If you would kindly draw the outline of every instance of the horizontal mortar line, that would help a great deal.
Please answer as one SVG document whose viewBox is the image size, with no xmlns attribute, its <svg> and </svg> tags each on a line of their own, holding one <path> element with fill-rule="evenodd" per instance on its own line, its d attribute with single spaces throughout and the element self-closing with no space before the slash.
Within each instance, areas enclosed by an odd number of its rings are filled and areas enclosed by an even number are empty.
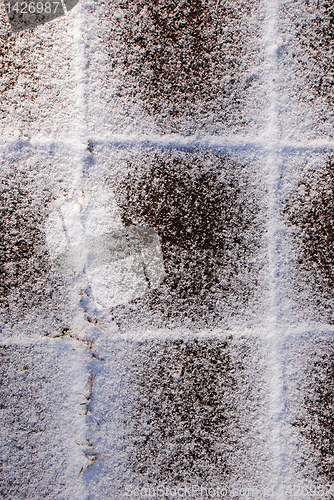
<svg viewBox="0 0 334 500">
<path fill-rule="evenodd" d="M 205 340 L 224 339 L 230 336 L 237 340 L 243 338 L 265 340 L 273 334 L 271 326 L 247 327 L 239 325 L 226 328 L 218 328 L 211 330 L 194 331 L 183 328 L 171 330 L 165 328 L 141 331 L 131 331 L 117 334 L 105 335 L 100 336 L 102 342 L 108 341 L 110 344 L 121 341 L 140 342 L 145 340 L 160 341 L 193 340 L 191 339 Z M 275 329 L 274 335 L 280 334 L 279 342 L 285 342 L 291 340 L 295 341 L 297 336 L 305 337 L 306 340 L 314 335 L 328 335 L 334 339 L 334 325 L 317 322 L 304 323 L 288 325 L 278 324 Z M 51 345 L 55 342 L 61 342 L 68 341 L 71 345 L 78 341 L 74 338 L 70 337 L 52 337 L 48 336 L 38 337 L 15 336 L 0 338 L 0 345 Z"/>
<path fill-rule="evenodd" d="M 219 148 L 232 149 L 236 148 L 247 149 L 259 149 L 263 150 L 267 153 L 272 150 L 276 152 L 283 152 L 287 150 L 312 150 L 316 151 L 329 150 L 334 150 L 334 141 L 325 140 L 323 139 L 306 141 L 294 141 L 277 139 L 274 146 L 268 146 L 269 139 L 267 133 L 254 137 L 250 137 L 231 134 L 215 136 L 210 135 L 202 136 L 196 135 L 188 136 L 184 136 L 177 134 L 161 135 L 135 134 L 118 134 L 100 137 L 90 136 L 89 139 L 94 146 L 104 146 L 110 148 L 116 148 L 133 147 L 141 145 L 181 148 Z M 49 148 L 66 146 L 70 149 L 83 152 L 87 150 L 87 144 L 75 142 L 77 140 L 50 140 L 50 138 L 37 137 L 26 140 L 1 141 L 0 148 L 5 151 L 16 146 L 23 148 L 24 146 L 29 147 Z"/>
<path fill-rule="evenodd" d="M 279 150 L 283 153 L 287 150 L 293 150 L 317 151 L 334 150 L 334 141 L 316 140 L 312 140 L 308 142 L 288 141 L 281 141 L 278 146 Z"/>
<path fill-rule="evenodd" d="M 214 147 L 229 148 L 234 148 L 238 147 L 246 149 L 263 149 L 266 153 L 272 150 L 276 152 L 288 149 L 305 149 L 309 150 L 326 149 L 334 149 L 334 141 L 316 140 L 306 142 L 296 141 L 277 140 L 274 147 L 268 147 L 268 135 L 265 133 L 256 137 L 249 137 L 230 134 L 232 135 L 213 136 L 209 135 L 203 136 L 189 136 L 187 137 L 177 134 L 157 136 L 143 134 L 135 135 L 118 134 L 103 138 L 97 137 L 91 137 L 92 144 L 110 147 L 123 147 L 140 145 L 144 144 L 161 146 L 188 147 L 205 147 L 210 148 Z"/>
<path fill-rule="evenodd" d="M 183 147 L 228 147 L 261 147 L 261 142 L 256 138 L 250 138 L 232 135 L 230 136 L 183 136 L 178 134 L 164 135 L 128 134 L 118 134 L 107 137 L 101 137 L 89 136 L 86 143 L 78 143 L 74 140 L 50 140 L 50 138 L 45 138 L 40 137 L 23 140 L 4 141 L 0 142 L 0 148 L 4 150 L 17 146 L 49 148 L 66 146 L 78 150 L 87 150 L 88 139 L 97 146 L 116 147 L 125 147 L 148 144 L 149 145 Z"/>
<path fill-rule="evenodd" d="M 52 338 L 48 336 L 36 337 L 29 337 L 25 338 L 24 336 L 13 336 L 7 337 L 0 338 L 0 346 L 7 345 L 32 345 L 30 344 L 37 345 L 50 344 L 50 342 L 54 342 L 54 340 L 71 341 L 76 340 L 71 337 L 56 337 Z"/>
<path fill-rule="evenodd" d="M 130 331 L 122 333 L 100 336 L 105 342 L 106 338 L 110 343 L 122 341 L 141 342 L 144 340 L 184 340 L 196 338 L 206 340 L 221 338 L 226 338 L 232 335 L 235 338 L 245 337 L 252 338 L 261 338 L 267 334 L 267 330 L 262 327 L 256 328 L 242 327 L 240 324 L 239 328 L 218 328 L 211 330 L 192 331 L 182 328 L 171 330 L 165 328 L 141 331 Z M 23 336 L 15 336 L 0 338 L 0 345 L 32 345 L 30 344 L 42 345 L 65 340 L 72 342 L 76 342 L 75 338 L 69 336 L 61 337 L 55 337 L 49 336 L 24 338 Z"/>
<path fill-rule="evenodd" d="M 328 335 L 333 336 L 334 341 L 334 325 L 313 321 L 295 324 L 290 324 L 283 327 L 283 325 L 279 325 L 279 329 L 284 330 L 284 337 L 280 340 L 296 339 L 296 336 L 305 336 L 306 339 L 311 335 L 315 334 L 320 335 Z"/>
<path fill-rule="evenodd" d="M 132 134 L 130 135 L 120 134 L 104 137 L 106 138 L 93 137 L 92 142 L 98 144 L 109 146 L 124 146 L 142 144 L 147 144 L 165 147 L 172 146 L 181 148 L 188 147 L 205 147 L 209 148 L 216 147 L 228 147 L 232 148 L 237 147 L 250 148 L 258 148 L 263 146 L 262 142 L 260 137 L 248 137 L 230 134 L 231 135 L 206 135 L 202 136 L 198 135 L 187 136 L 183 136 L 179 134 L 160 135 Z"/>
</svg>

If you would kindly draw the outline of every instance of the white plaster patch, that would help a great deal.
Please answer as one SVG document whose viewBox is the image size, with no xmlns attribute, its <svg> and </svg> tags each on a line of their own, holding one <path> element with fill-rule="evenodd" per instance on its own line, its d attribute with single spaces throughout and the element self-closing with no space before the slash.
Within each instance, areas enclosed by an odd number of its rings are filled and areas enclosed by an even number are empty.
<svg viewBox="0 0 334 500">
<path fill-rule="evenodd" d="M 45 225 L 46 240 L 48 245 L 49 255 L 55 269 L 63 273 L 85 274 L 91 289 L 92 295 L 95 301 L 106 308 L 114 307 L 128 302 L 144 295 L 151 289 L 158 287 L 165 277 L 162 252 L 159 237 L 155 229 L 141 226 L 125 227 L 122 222 L 119 210 L 113 196 L 104 191 L 99 190 L 94 193 L 86 193 L 82 191 L 75 197 L 62 197 L 55 202 Z"/>
</svg>

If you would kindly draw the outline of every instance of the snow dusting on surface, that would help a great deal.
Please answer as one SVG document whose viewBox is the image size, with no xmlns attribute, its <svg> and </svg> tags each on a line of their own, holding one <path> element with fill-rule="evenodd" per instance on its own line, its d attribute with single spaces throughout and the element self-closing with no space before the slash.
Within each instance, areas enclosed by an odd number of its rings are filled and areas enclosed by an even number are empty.
<svg viewBox="0 0 334 500">
<path fill-rule="evenodd" d="M 321 0 L 213 1 L 80 0 L 67 15 L 18 34 L 11 31 L 4 5 L 0 5 L 1 175 L 0 194 L 0 390 L 1 452 L 0 499 L 120 500 L 124 498 L 329 499 L 334 497 L 333 402 L 334 359 L 333 322 L 334 215 L 333 66 L 334 14 L 332 3 Z"/>
</svg>

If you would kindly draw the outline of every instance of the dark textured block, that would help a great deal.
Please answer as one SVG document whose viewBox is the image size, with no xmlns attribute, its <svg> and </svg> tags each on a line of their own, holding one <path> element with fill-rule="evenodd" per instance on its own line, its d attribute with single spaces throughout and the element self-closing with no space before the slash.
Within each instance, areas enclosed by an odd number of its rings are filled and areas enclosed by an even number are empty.
<svg viewBox="0 0 334 500">
<path fill-rule="evenodd" d="M 288 224 L 291 230 L 292 242 L 294 248 L 295 256 L 290 263 L 297 270 L 290 275 L 294 277 L 292 282 L 299 305 L 308 310 L 313 319 L 318 318 L 333 325 L 334 283 L 334 253 L 333 249 L 334 239 L 334 166 L 332 154 L 317 154 L 306 159 L 297 180 L 290 186 L 290 195 L 285 201 L 284 213 Z"/>
<path fill-rule="evenodd" d="M 128 465 L 136 477 L 153 484 L 165 483 L 176 484 L 197 481 L 205 485 L 214 479 L 221 485 L 233 472 L 230 453 L 238 454 L 242 432 L 247 432 L 247 417 L 255 394 L 247 393 L 246 386 L 250 382 L 243 371 L 251 354 L 248 346 L 244 345 L 235 364 L 231 355 L 232 341 L 181 341 L 158 343 L 147 342 L 138 346 L 138 355 L 137 364 L 133 368 L 132 378 L 137 397 L 127 409 L 130 417 L 126 419 L 126 425 L 130 430 L 130 443 Z M 240 413 L 241 398 L 243 409 Z"/>
<path fill-rule="evenodd" d="M 96 497 L 122 498 L 127 492 L 150 487 L 156 489 L 158 485 L 177 487 L 188 485 L 231 489 L 232 486 L 261 488 L 261 477 L 268 464 L 268 454 L 261 446 L 264 431 L 261 406 L 265 400 L 258 342 L 244 338 L 234 339 L 221 333 L 221 337 L 177 339 L 122 340 L 114 342 L 112 347 L 106 344 L 103 353 L 104 365 L 95 367 L 97 375 L 95 384 L 93 401 L 88 421 L 91 432 L 97 442 L 101 456 L 109 455 L 100 465 L 84 475 Z"/>
<path fill-rule="evenodd" d="M 74 416 L 79 410 L 77 391 L 73 393 L 71 385 L 77 378 L 74 370 L 76 354 L 71 349 L 62 349 L 58 346 L 46 344 L 42 345 L 0 345 L 0 430 L 3 449 L 0 461 L 1 472 L 0 477 L 0 498 L 11 500 L 51 498 L 65 499 L 72 498 L 74 493 L 73 482 L 80 468 L 80 455 L 76 456 Z M 69 365 L 65 368 L 65 358 L 72 366 L 68 371 Z"/>
<path fill-rule="evenodd" d="M 333 56 L 334 36 L 334 14 L 332 2 L 324 0 L 287 0 L 282 3 L 280 13 L 280 21 L 281 25 L 278 55 L 282 95 L 281 108 L 282 135 L 288 135 L 291 140 L 298 138 L 301 142 L 308 137 L 313 139 L 326 137 L 332 140 L 334 125 L 334 96 L 333 92 L 334 72 Z"/>
<path fill-rule="evenodd" d="M 118 202 L 122 210 L 124 223 L 128 225 L 135 224 L 152 226 L 157 230 L 161 240 L 166 276 L 163 284 L 156 290 L 129 305 L 115 309 L 113 315 L 124 329 L 139 324 L 145 325 L 152 324 L 156 326 L 184 324 L 200 327 L 211 326 L 224 321 L 224 308 L 232 310 L 245 307 L 254 296 L 259 269 L 257 258 L 261 237 L 259 216 L 258 193 L 248 177 L 245 169 L 230 158 L 201 151 L 195 153 L 179 152 L 157 152 L 142 155 L 128 162 L 128 167 L 119 178 L 117 189 Z"/>
<path fill-rule="evenodd" d="M 160 132 L 189 134 L 199 132 L 218 133 L 229 128 L 243 130 L 248 126 L 257 127 L 255 117 L 257 112 L 249 98 L 259 86 L 259 66 L 261 62 L 257 38 L 260 34 L 261 6 L 255 2 L 216 2 L 209 0 L 186 1 L 182 3 L 164 0 L 144 2 L 140 0 L 114 1 L 101 6 L 101 17 L 111 20 L 102 39 L 110 58 L 110 77 L 118 79 L 113 103 L 122 102 L 127 108 L 132 101 L 138 107 L 145 120 L 151 118 Z M 134 113 L 135 108 L 127 111 L 126 115 Z M 252 113 L 246 110 L 247 106 L 252 106 Z"/>
<path fill-rule="evenodd" d="M 301 472 L 307 480 L 313 480 L 313 486 L 324 485 L 326 490 L 332 487 L 334 475 L 334 419 L 333 414 L 334 406 L 333 402 L 334 380 L 334 345 L 329 336 L 321 338 L 318 334 L 317 341 L 312 340 L 302 343 L 303 347 L 302 354 L 304 358 L 303 368 L 298 385 L 298 390 L 300 397 L 298 407 L 294 412 L 294 418 L 290 420 L 294 430 L 298 437 L 300 455 L 298 463 Z"/>
</svg>

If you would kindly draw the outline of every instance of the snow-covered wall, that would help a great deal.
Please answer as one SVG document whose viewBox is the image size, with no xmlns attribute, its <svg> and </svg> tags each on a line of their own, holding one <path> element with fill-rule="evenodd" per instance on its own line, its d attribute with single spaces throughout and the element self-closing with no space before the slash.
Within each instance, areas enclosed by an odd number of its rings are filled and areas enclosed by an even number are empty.
<svg viewBox="0 0 334 500">
<path fill-rule="evenodd" d="M 333 193 L 333 7 L 322 0 L 212 1 L 108 1 L 81 0 L 68 15 L 21 33 L 11 33 L 4 5 L 0 6 L 1 217 L 0 222 L 1 431 L 3 444 L 0 498 L 59 499 L 183 498 L 330 498 L 333 473 Z"/>
</svg>

